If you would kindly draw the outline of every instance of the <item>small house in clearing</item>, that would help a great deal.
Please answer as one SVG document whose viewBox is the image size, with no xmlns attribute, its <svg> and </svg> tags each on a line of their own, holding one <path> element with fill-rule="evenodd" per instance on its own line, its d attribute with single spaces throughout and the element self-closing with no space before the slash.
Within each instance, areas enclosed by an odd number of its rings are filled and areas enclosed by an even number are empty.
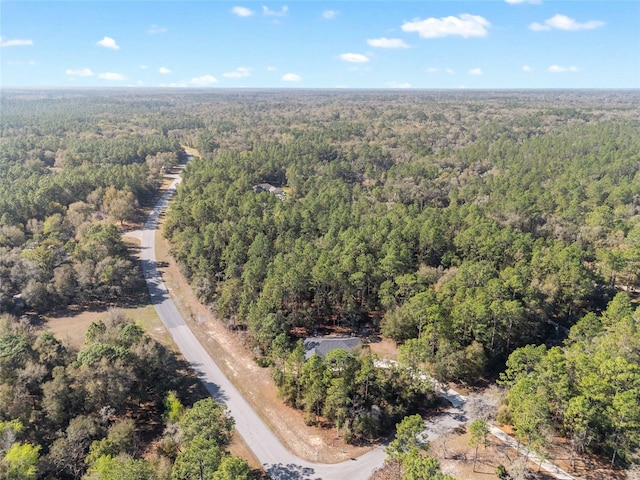
<svg viewBox="0 0 640 480">
<path fill-rule="evenodd" d="M 268 183 L 262 183 L 253 186 L 253 190 L 257 193 L 262 192 L 268 192 L 275 195 L 280 201 L 284 200 L 286 196 L 286 192 L 282 188 L 276 187 Z"/>
<path fill-rule="evenodd" d="M 314 337 L 305 339 L 304 343 L 305 355 L 305 361 L 315 354 L 316 354 L 323 358 L 331 351 L 339 349 L 349 352 L 360 345 L 360 339 L 356 337 L 346 337 L 342 338 L 334 337 L 318 338 Z"/>
</svg>

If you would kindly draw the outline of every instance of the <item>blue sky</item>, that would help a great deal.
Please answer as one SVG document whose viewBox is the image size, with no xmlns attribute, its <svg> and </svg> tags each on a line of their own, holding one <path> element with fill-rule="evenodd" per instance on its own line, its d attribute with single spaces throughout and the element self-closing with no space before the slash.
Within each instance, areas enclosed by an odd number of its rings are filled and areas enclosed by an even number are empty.
<svg viewBox="0 0 640 480">
<path fill-rule="evenodd" d="M 57 87 L 106 86 L 253 88 L 640 88 L 640 0 L 604 1 L 509 0 L 471 1 L 333 1 L 298 0 L 281 2 L 245 0 L 219 1 L 14 1 L 0 0 L 0 87 Z"/>
</svg>

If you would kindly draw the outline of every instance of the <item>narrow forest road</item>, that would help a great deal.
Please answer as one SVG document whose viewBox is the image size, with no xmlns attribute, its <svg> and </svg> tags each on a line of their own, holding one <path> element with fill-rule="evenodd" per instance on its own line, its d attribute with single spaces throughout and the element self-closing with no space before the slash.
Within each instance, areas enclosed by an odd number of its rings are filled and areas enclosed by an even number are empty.
<svg viewBox="0 0 640 480">
<path fill-rule="evenodd" d="M 290 453 L 280 442 L 211 358 L 186 324 L 170 297 L 158 270 L 156 262 L 155 239 L 159 218 L 165 210 L 181 179 L 178 175 L 154 207 L 143 227 L 142 232 L 134 235 L 141 240 L 140 259 L 152 302 L 159 316 L 181 353 L 190 364 L 212 397 L 226 405 L 235 422 L 236 429 L 273 480 L 367 480 L 375 469 L 383 465 L 385 458 L 384 450 L 381 446 L 360 457 L 336 464 L 316 464 L 305 461 Z"/>
<path fill-rule="evenodd" d="M 529 449 L 525 446 L 521 444 L 515 439 L 504 432 L 495 426 L 490 425 L 490 433 L 517 451 L 524 453 L 525 457 L 540 465 L 540 467 L 548 472 L 559 480 L 577 480 L 576 478 L 543 458 L 538 454 Z"/>
</svg>

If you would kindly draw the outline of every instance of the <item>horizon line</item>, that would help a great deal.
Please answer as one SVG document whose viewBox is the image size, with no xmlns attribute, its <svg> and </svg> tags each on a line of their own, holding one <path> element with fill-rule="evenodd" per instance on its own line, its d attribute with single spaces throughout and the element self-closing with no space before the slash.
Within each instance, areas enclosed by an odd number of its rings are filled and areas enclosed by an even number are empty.
<svg viewBox="0 0 640 480">
<path fill-rule="evenodd" d="M 193 87 L 147 86 L 86 86 L 0 86 L 0 94 L 8 90 L 128 90 L 155 90 L 189 92 L 218 91 L 344 91 L 378 91 L 399 92 L 422 91 L 451 91 L 455 92 L 476 91 L 617 91 L 621 90 L 628 91 L 640 91 L 640 87 L 482 87 L 472 88 L 450 87 L 409 87 L 405 88 L 399 87 Z"/>
</svg>

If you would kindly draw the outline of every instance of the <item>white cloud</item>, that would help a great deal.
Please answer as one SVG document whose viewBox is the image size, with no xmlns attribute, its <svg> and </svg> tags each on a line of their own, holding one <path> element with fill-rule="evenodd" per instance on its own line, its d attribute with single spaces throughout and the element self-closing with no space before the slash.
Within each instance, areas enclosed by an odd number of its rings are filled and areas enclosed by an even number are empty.
<svg viewBox="0 0 640 480">
<path fill-rule="evenodd" d="M 302 78 L 300 75 L 293 73 L 288 73 L 283 76 L 281 80 L 283 81 L 290 82 L 298 82 L 302 80 Z"/>
<path fill-rule="evenodd" d="M 253 11 L 249 9 L 244 7 L 236 6 L 231 9 L 231 13 L 241 17 L 248 17 L 253 15 L 254 13 Z"/>
<path fill-rule="evenodd" d="M 356 63 L 365 63 L 369 61 L 368 57 L 364 55 L 355 53 L 344 53 L 339 56 L 340 59 L 347 62 Z"/>
<path fill-rule="evenodd" d="M 121 81 L 126 80 L 125 76 L 119 73 L 109 72 L 105 72 L 107 73 L 102 73 L 98 74 L 98 78 L 106 80 L 115 81 Z"/>
<path fill-rule="evenodd" d="M 447 68 L 445 69 L 446 73 L 450 74 L 454 74 L 454 70 L 450 68 Z"/>
<path fill-rule="evenodd" d="M 577 67 L 572 65 L 567 67 L 556 65 L 552 65 L 547 69 L 551 72 L 554 73 L 573 72 L 577 72 L 578 68 Z"/>
<path fill-rule="evenodd" d="M 507 2 L 505 3 L 514 4 L 520 4 L 524 3 L 535 4 L 540 4 L 541 2 L 541 0 L 504 0 Z"/>
<path fill-rule="evenodd" d="M 217 82 L 217 79 L 211 75 L 206 75 L 192 78 L 190 82 L 191 84 L 198 85 L 209 85 L 213 84 Z"/>
<path fill-rule="evenodd" d="M 330 10 L 325 10 L 327 11 L 323 11 L 322 16 L 326 19 L 334 19 L 339 13 L 338 11 Z"/>
<path fill-rule="evenodd" d="M 171 72 L 171 70 L 165 67 L 160 67 L 158 70 L 159 73 L 164 74 L 170 74 Z"/>
<path fill-rule="evenodd" d="M 267 69 L 269 71 L 277 71 L 278 69 L 277 67 L 273 66 L 268 66 Z"/>
<path fill-rule="evenodd" d="M 146 65 L 140 65 L 140 69 L 145 70 L 149 67 Z"/>
<path fill-rule="evenodd" d="M 393 38 L 388 38 L 383 37 L 376 39 L 368 39 L 367 44 L 373 47 L 386 48 L 411 48 L 404 41 L 403 39 Z"/>
<path fill-rule="evenodd" d="M 101 40 L 97 42 L 97 44 L 103 47 L 111 49 L 118 50 L 120 49 L 116 42 L 113 38 L 106 36 Z"/>
<path fill-rule="evenodd" d="M 152 24 L 150 28 L 147 31 L 148 34 L 157 34 L 164 33 L 168 31 L 168 29 L 163 27 L 157 26 L 159 25 Z"/>
<path fill-rule="evenodd" d="M 535 22 L 529 25 L 529 29 L 533 31 L 548 31 L 554 29 L 568 31 L 591 30 L 604 26 L 606 22 L 593 20 L 582 23 L 576 21 L 576 20 L 564 15 L 557 14 L 552 17 L 545 20 L 543 24 Z"/>
<path fill-rule="evenodd" d="M 280 12 L 271 10 L 268 7 L 264 6 L 262 7 L 263 11 L 263 15 L 268 16 L 281 17 L 286 16 L 288 11 L 287 5 L 283 6 Z"/>
<path fill-rule="evenodd" d="M 522 71 L 527 72 L 531 72 L 532 70 L 532 68 L 527 65 L 523 65 L 522 67 Z"/>
<path fill-rule="evenodd" d="M 404 23 L 401 28 L 406 32 L 418 32 L 421 38 L 433 38 L 444 37 L 453 35 L 460 36 L 464 38 L 475 37 L 483 37 L 487 35 L 491 23 L 482 16 L 467 14 L 461 14 L 459 17 L 451 16 L 440 18 L 428 18 L 424 20 L 417 19 L 413 21 Z"/>
<path fill-rule="evenodd" d="M 474 68 L 468 71 L 470 72 L 467 72 L 471 75 L 482 75 L 482 70 L 479 68 Z"/>
<path fill-rule="evenodd" d="M 66 69 L 66 72 L 65 70 L 66 75 L 72 76 L 87 77 L 94 76 L 94 72 L 91 69 L 87 68 L 83 68 L 81 69 Z"/>
<path fill-rule="evenodd" d="M 235 70 L 230 72 L 223 73 L 223 76 L 227 78 L 242 78 L 249 77 L 251 69 L 244 67 L 239 67 Z"/>
<path fill-rule="evenodd" d="M 26 46 L 30 46 L 34 44 L 33 40 L 27 39 L 20 39 L 4 40 L 1 36 L 0 38 L 0 47 Z"/>
</svg>

